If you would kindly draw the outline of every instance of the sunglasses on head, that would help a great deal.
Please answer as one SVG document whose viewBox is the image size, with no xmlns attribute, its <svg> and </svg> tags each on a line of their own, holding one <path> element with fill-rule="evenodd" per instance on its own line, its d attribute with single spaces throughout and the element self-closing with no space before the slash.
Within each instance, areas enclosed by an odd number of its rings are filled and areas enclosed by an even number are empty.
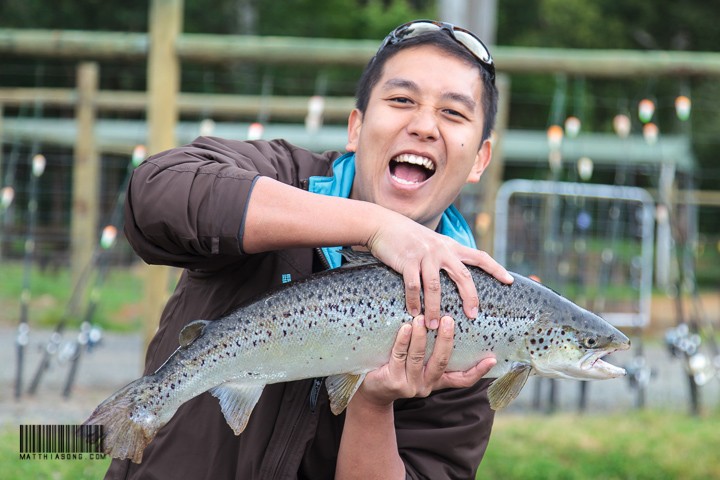
<svg viewBox="0 0 720 480">
<path fill-rule="evenodd" d="M 453 25 L 449 23 L 429 20 L 416 20 L 399 26 L 386 36 L 378 51 L 379 52 L 388 46 L 400 43 L 405 40 L 427 33 L 439 31 L 445 31 L 458 43 L 462 46 L 476 58 L 489 74 L 491 82 L 494 84 L 495 80 L 495 69 L 493 60 L 488 49 L 482 41 L 474 34 L 468 30 Z"/>
</svg>

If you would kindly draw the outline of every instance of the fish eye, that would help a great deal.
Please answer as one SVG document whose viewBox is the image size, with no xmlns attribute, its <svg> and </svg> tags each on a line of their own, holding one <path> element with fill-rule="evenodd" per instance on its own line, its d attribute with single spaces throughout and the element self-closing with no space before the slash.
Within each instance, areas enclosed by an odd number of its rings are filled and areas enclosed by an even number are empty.
<svg viewBox="0 0 720 480">
<path fill-rule="evenodd" d="M 583 340 L 583 345 L 587 348 L 593 348 L 597 345 L 597 341 L 596 338 L 592 337 L 588 337 Z"/>
</svg>

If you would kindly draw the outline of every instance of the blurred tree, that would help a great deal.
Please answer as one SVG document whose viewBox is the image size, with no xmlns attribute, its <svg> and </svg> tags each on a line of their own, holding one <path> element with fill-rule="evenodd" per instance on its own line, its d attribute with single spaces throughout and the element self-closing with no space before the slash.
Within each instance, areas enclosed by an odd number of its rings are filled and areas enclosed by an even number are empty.
<svg viewBox="0 0 720 480">
<path fill-rule="evenodd" d="M 498 3 L 498 45 L 579 48 L 718 51 L 720 31 L 716 26 L 717 1 L 633 0 L 504 0 Z M 393 26 L 414 18 L 435 17 L 437 0 L 290 0 L 185 0 L 184 31 L 188 33 L 231 33 L 339 38 L 381 39 Z M 714 154 L 720 147 L 720 113 L 714 107 L 720 100 L 716 79 L 645 78 L 633 80 L 586 79 L 584 100 L 580 102 L 568 91 L 567 113 L 583 114 L 583 130 L 611 132 L 611 119 L 619 109 L 633 113 L 638 100 L 647 94 L 658 100 L 657 120 L 662 132 L 677 130 L 672 103 L 683 87 L 693 97 L 692 132 L 695 148 L 702 165 L 716 173 Z M 0 28 L 79 29 L 142 32 L 147 30 L 148 0 L 56 0 L 50 3 L 42 0 L 1 0 L 0 5 Z M 259 93 L 267 84 L 275 94 L 309 94 L 322 88 L 329 94 L 352 95 L 358 70 L 329 68 L 319 72 L 308 67 L 263 66 L 255 68 L 230 65 L 213 68 L 189 68 L 183 72 L 183 88 L 194 91 Z M 555 79 L 547 75 L 525 75 L 513 77 L 511 127 L 544 129 L 547 125 Z M 61 60 L 45 60 L 47 78 L 35 79 L 37 59 L 13 59 L 15 68 L 0 77 L 0 85 L 71 86 L 74 80 L 74 64 L 53 76 L 53 65 L 64 65 Z M 132 66 L 102 76 L 103 85 L 118 88 L 144 88 L 144 68 Z M 702 176 L 704 182 L 717 181 L 720 173 Z M 576 79 L 569 79 L 567 88 L 572 89 Z M 29 66 L 24 70 L 15 66 L 24 63 Z"/>
</svg>

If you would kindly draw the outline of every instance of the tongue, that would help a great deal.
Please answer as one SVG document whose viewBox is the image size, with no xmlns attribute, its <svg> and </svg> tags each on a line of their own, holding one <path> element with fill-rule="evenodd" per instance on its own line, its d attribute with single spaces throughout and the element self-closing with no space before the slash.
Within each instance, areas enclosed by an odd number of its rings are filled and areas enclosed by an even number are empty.
<svg viewBox="0 0 720 480">
<path fill-rule="evenodd" d="M 411 183 L 421 183 L 427 179 L 427 173 L 424 168 L 416 165 L 405 163 L 397 163 L 392 174 L 396 177 Z"/>
</svg>

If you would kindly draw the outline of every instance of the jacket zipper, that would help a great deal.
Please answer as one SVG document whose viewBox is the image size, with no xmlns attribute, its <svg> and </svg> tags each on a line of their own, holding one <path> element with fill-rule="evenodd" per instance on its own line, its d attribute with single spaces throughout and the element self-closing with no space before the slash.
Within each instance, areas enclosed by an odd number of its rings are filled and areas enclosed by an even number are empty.
<svg viewBox="0 0 720 480">
<path fill-rule="evenodd" d="M 313 385 L 310 394 L 309 402 L 310 404 L 310 409 L 311 413 L 315 413 L 320 392 L 323 380 L 323 378 L 314 378 Z"/>
</svg>

